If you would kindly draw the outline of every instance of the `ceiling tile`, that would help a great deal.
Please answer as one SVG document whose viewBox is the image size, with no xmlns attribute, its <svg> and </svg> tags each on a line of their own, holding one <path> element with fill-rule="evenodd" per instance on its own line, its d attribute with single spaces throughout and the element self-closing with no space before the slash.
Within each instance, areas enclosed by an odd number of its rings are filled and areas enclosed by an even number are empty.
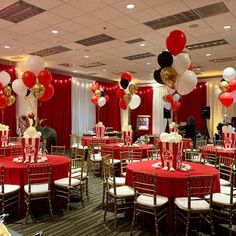
<svg viewBox="0 0 236 236">
<path fill-rule="evenodd" d="M 72 19 L 73 21 L 85 26 L 89 26 L 88 27 L 93 25 L 98 24 L 102 22 L 103 22 L 103 20 L 97 17 L 90 14 L 85 14 L 83 15 L 82 15 L 78 17 Z"/>
<path fill-rule="evenodd" d="M 130 17 L 128 16 L 124 16 L 117 18 L 110 21 L 110 23 L 118 27 L 126 29 L 124 28 L 131 26 L 138 24 L 137 21 L 136 21 Z"/>
<path fill-rule="evenodd" d="M 47 10 L 54 8 L 63 4 L 63 1 L 59 0 L 52 0 L 54 1 L 47 0 L 49 1 L 41 0 L 36 0 L 38 1 L 32 0 L 24 0 L 27 2 L 39 7 L 44 9 Z"/>
<path fill-rule="evenodd" d="M 109 20 L 114 19 L 120 17 L 124 15 L 121 11 L 119 11 L 112 7 L 108 6 L 108 7 L 103 8 L 98 11 L 95 11 L 91 13 L 93 15 L 101 19 L 105 20 Z"/>
<path fill-rule="evenodd" d="M 48 27 L 49 25 L 45 23 L 37 21 L 37 20 L 32 19 L 28 19 L 23 21 L 19 23 L 18 24 L 18 25 L 22 25 L 20 26 L 31 28 L 35 30 L 40 30 Z"/>
<path fill-rule="evenodd" d="M 136 25 L 131 27 L 127 27 L 126 30 L 131 33 L 134 34 L 138 34 L 152 31 L 152 29 L 147 26 L 146 26 L 142 24 L 138 24 Z"/>
<path fill-rule="evenodd" d="M 82 24 L 76 23 L 70 20 L 65 20 L 67 21 L 64 21 L 60 23 L 55 25 L 55 28 L 61 29 L 71 32 L 75 32 L 80 30 L 84 28 L 84 26 L 80 25 Z"/>
<path fill-rule="evenodd" d="M 156 11 L 152 9 L 146 9 L 146 10 L 135 13 L 130 15 L 133 18 L 141 23 L 148 21 L 149 21 L 160 18 L 163 16 Z"/>
<path fill-rule="evenodd" d="M 105 3 L 101 0 L 86 1 L 82 0 L 73 0 L 69 2 L 69 4 L 80 9 L 81 10 L 86 12 L 90 12 L 101 9 L 102 8 L 107 7 L 107 4 Z"/>
<path fill-rule="evenodd" d="M 65 20 L 65 18 L 63 17 L 61 17 L 50 12 L 46 11 L 47 12 L 44 12 L 35 16 L 34 19 L 35 20 L 46 23 L 49 25 L 52 25 L 57 24 Z"/>
</svg>

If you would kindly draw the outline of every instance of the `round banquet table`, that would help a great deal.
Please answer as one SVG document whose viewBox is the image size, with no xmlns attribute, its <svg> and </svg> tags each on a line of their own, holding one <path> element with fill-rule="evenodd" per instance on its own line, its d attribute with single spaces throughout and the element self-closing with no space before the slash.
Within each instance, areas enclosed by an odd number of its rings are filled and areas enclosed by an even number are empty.
<svg viewBox="0 0 236 236">
<path fill-rule="evenodd" d="M 132 145 L 128 147 L 123 145 L 119 143 L 116 143 L 112 144 L 108 144 L 102 145 L 102 151 L 104 147 L 107 150 L 111 149 L 110 150 L 114 149 L 114 158 L 116 159 L 120 159 L 120 152 L 124 151 L 133 150 L 140 148 L 142 148 L 142 158 L 146 158 L 147 156 L 147 150 L 149 150 L 153 148 L 153 145 L 142 144 L 138 144 Z"/>
<path fill-rule="evenodd" d="M 81 144 L 84 146 L 88 146 L 88 142 L 90 142 L 94 139 L 96 139 L 96 135 L 95 137 L 88 136 L 86 137 L 82 137 L 81 140 Z M 107 136 L 102 137 L 104 138 L 99 138 L 103 140 L 104 140 L 106 144 L 113 143 L 117 142 L 117 137 Z"/>
<path fill-rule="evenodd" d="M 184 162 L 192 167 L 188 172 L 180 171 L 174 171 L 176 172 L 165 171 L 160 168 L 153 168 L 152 165 L 153 164 L 161 161 L 153 160 L 155 161 L 149 161 L 135 162 L 128 165 L 126 171 L 126 185 L 133 187 L 132 178 L 132 171 L 152 173 L 157 175 L 157 184 L 158 182 L 157 190 L 157 194 L 164 196 L 169 198 L 168 210 L 167 223 L 168 227 L 172 228 L 174 223 L 174 199 L 177 197 L 188 197 L 187 188 L 187 177 L 190 175 L 215 175 L 214 192 L 220 192 L 220 178 L 219 171 L 212 167 L 206 165 L 190 162 Z"/>
<path fill-rule="evenodd" d="M 217 156 L 220 156 L 221 155 L 229 157 L 234 158 L 236 151 L 236 149 L 226 149 L 220 146 L 203 146 L 199 148 L 201 153 L 204 152 L 209 154 L 214 153 L 216 153 Z"/>
</svg>

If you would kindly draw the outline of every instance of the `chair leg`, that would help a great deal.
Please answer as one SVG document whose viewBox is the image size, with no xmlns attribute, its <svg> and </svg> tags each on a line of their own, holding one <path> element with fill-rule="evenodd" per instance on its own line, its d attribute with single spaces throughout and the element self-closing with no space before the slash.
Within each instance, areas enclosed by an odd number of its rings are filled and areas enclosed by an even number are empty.
<svg viewBox="0 0 236 236">
<path fill-rule="evenodd" d="M 177 207 L 175 204 L 175 208 L 174 219 L 174 232 L 176 235 L 177 227 Z"/>
<path fill-rule="evenodd" d="M 80 189 L 81 199 L 82 207 L 84 207 L 83 193 L 83 184 L 80 185 Z"/>
<path fill-rule="evenodd" d="M 70 199 L 71 193 L 70 195 L 70 190 L 68 188 L 68 192 L 67 203 L 67 211 L 69 211 L 70 205 Z"/>
<path fill-rule="evenodd" d="M 188 236 L 188 234 L 190 226 L 190 212 L 187 213 L 187 217 L 186 230 L 186 234 L 184 235 Z"/>
<path fill-rule="evenodd" d="M 134 203 L 133 215 L 131 228 L 130 235 L 134 234 L 133 233 L 133 230 L 136 218 L 136 203 Z"/>
<path fill-rule="evenodd" d="M 88 184 L 88 179 L 86 179 L 86 193 L 87 199 L 89 202 L 89 197 Z"/>
<path fill-rule="evenodd" d="M 102 209 L 104 207 L 105 197 L 105 183 L 103 183 L 103 189 L 102 202 Z"/>
<path fill-rule="evenodd" d="M 118 199 L 114 198 L 114 229 L 116 229 L 117 221 L 117 200 Z"/>
<path fill-rule="evenodd" d="M 106 221 L 106 216 L 108 208 L 108 194 L 106 191 L 106 202 L 104 214 L 104 221 Z"/>
<path fill-rule="evenodd" d="M 49 192 L 48 201 L 49 209 L 51 217 L 52 222 L 53 220 L 53 214 L 52 210 L 51 197 Z"/>
<path fill-rule="evenodd" d="M 18 213 L 20 217 L 20 208 L 21 204 L 19 203 L 21 203 L 20 192 L 19 190 L 18 195 Z"/>
<path fill-rule="evenodd" d="M 28 218 L 29 213 L 30 201 L 29 199 L 26 199 L 27 211 L 26 210 L 25 224 L 27 224 Z"/>
<path fill-rule="evenodd" d="M 232 224 L 233 220 L 232 216 L 233 212 L 232 213 L 232 208 L 230 208 L 229 211 L 229 236 L 232 236 Z"/>
<path fill-rule="evenodd" d="M 154 214 L 155 226 L 155 232 L 156 236 L 158 236 L 159 235 L 158 226 L 157 211 L 156 207 L 154 210 Z"/>
<path fill-rule="evenodd" d="M 212 213 L 212 211 L 210 211 L 210 220 L 209 220 L 211 228 L 212 235 L 215 236 L 214 225 Z"/>
</svg>

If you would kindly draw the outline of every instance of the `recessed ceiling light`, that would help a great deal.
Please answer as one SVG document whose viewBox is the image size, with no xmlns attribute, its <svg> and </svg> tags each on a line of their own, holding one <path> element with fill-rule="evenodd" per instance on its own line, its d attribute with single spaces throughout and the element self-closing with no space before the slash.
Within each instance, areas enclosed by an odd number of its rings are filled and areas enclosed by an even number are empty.
<svg viewBox="0 0 236 236">
<path fill-rule="evenodd" d="M 89 58 L 89 56 L 87 55 L 83 56 L 86 58 Z"/>
<path fill-rule="evenodd" d="M 105 72 L 108 70 L 104 69 L 101 71 Z"/>
<path fill-rule="evenodd" d="M 145 43 L 141 43 L 140 46 L 143 47 L 147 45 Z"/>
<path fill-rule="evenodd" d="M 132 9 L 136 6 L 133 4 L 129 4 L 125 7 L 128 9 Z"/>
<path fill-rule="evenodd" d="M 225 27 L 224 25 L 224 29 L 230 29 L 232 27 L 230 25 L 226 25 Z"/>
<path fill-rule="evenodd" d="M 206 54 L 207 58 L 208 57 L 212 55 L 209 53 Z"/>
<path fill-rule="evenodd" d="M 60 32 L 57 30 L 52 30 L 51 32 L 54 34 L 58 34 Z"/>
<path fill-rule="evenodd" d="M 5 45 L 4 48 L 9 49 L 10 47 L 11 46 Z"/>
<path fill-rule="evenodd" d="M 77 73 L 77 71 L 75 70 L 71 71 L 74 73 Z"/>
<path fill-rule="evenodd" d="M 200 68 L 196 68 L 197 71 L 200 71 L 202 69 Z"/>
<path fill-rule="evenodd" d="M 152 63 L 148 62 L 147 61 L 146 65 L 150 65 Z"/>
</svg>

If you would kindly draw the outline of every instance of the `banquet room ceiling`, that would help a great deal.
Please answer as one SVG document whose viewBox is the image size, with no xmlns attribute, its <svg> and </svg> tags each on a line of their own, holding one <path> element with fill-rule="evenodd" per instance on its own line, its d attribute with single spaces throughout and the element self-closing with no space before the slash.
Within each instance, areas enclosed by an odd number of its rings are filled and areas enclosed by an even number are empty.
<svg viewBox="0 0 236 236">
<path fill-rule="evenodd" d="M 176 29 L 182 30 L 187 38 L 186 50 L 190 54 L 193 71 L 200 77 L 221 75 L 225 67 L 235 67 L 236 61 L 236 0 L 125 0 L 26 0 L 22 1 L 8 0 L 0 0 L 0 58 L 4 60 L 17 61 L 25 61 L 32 53 L 43 57 L 47 67 L 84 75 L 89 78 L 102 78 L 106 80 L 118 80 L 121 73 L 125 71 L 131 72 L 137 83 L 147 83 L 154 82 L 153 71 L 158 68 L 157 55 L 166 49 L 165 42 L 169 33 Z M 133 9 L 126 8 L 129 3 L 135 4 Z"/>
</svg>

